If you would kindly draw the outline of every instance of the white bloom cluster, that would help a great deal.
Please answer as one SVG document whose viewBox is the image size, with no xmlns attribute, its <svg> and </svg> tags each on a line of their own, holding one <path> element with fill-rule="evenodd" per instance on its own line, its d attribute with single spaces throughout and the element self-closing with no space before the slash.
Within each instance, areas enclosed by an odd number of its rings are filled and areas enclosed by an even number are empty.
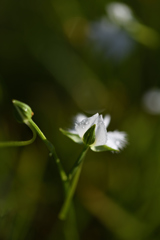
<svg viewBox="0 0 160 240">
<path fill-rule="evenodd" d="M 110 122 L 110 115 L 106 115 L 103 120 L 103 116 L 97 113 L 91 117 L 88 118 L 84 115 L 80 114 L 76 116 L 74 129 L 66 131 L 65 131 L 61 129 L 62 133 L 69 137 L 70 138 L 74 141 L 79 143 L 83 143 L 85 134 L 94 124 L 95 126 L 95 141 L 90 146 L 90 148 L 94 151 L 104 151 L 109 150 L 114 151 L 118 151 L 124 147 L 127 143 L 126 137 L 126 133 L 124 132 L 115 131 L 111 132 L 107 132 L 107 128 Z"/>
</svg>

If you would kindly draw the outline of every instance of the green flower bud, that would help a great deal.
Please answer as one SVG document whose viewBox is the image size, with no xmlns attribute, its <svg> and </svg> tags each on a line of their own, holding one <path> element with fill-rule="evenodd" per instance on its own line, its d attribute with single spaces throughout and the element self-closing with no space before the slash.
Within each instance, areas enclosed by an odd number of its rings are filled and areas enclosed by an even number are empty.
<svg viewBox="0 0 160 240">
<path fill-rule="evenodd" d="M 95 142 L 95 130 L 96 124 L 95 124 L 91 126 L 85 133 L 83 137 L 83 141 L 86 145 L 90 146 L 91 145 Z"/>
<path fill-rule="evenodd" d="M 12 102 L 13 102 L 15 109 L 15 113 L 16 119 L 20 122 L 25 122 L 23 121 L 27 120 L 31 119 L 34 113 L 33 112 L 31 108 L 26 104 L 17 100 L 13 100 Z"/>
</svg>

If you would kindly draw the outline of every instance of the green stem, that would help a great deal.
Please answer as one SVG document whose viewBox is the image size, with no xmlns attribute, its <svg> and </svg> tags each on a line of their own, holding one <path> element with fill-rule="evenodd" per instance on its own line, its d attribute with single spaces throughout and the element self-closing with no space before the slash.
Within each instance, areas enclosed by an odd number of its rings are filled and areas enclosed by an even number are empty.
<svg viewBox="0 0 160 240">
<path fill-rule="evenodd" d="M 64 220 L 65 220 L 66 216 L 73 198 L 77 185 L 81 171 L 83 165 L 83 161 L 89 147 L 86 147 L 85 145 L 85 147 L 77 160 L 74 166 L 74 168 L 71 172 L 71 175 L 73 179 L 69 189 L 64 203 L 59 214 L 59 219 Z"/>
<path fill-rule="evenodd" d="M 50 141 L 48 141 L 44 134 L 42 132 L 32 119 L 31 120 L 30 118 L 29 123 L 35 130 L 39 136 L 45 144 L 50 152 L 50 156 L 54 156 L 53 157 L 57 165 L 61 179 L 64 186 L 64 189 L 68 188 L 67 187 L 67 180 L 68 178 L 64 170 L 59 158 L 58 157 L 54 147 Z"/>
<path fill-rule="evenodd" d="M 12 147 L 25 146 L 30 144 L 33 143 L 36 138 L 37 135 L 36 132 L 33 127 L 29 125 L 27 121 L 26 120 L 25 124 L 28 125 L 28 126 L 31 130 L 33 134 L 33 135 L 32 139 L 24 141 L 12 141 L 0 142 L 0 147 Z"/>
<path fill-rule="evenodd" d="M 88 151 L 89 147 L 85 145 L 84 148 L 81 153 L 77 160 L 73 166 L 68 176 L 69 180 L 72 180 L 78 169 L 78 168 L 85 156 L 87 151 Z"/>
</svg>

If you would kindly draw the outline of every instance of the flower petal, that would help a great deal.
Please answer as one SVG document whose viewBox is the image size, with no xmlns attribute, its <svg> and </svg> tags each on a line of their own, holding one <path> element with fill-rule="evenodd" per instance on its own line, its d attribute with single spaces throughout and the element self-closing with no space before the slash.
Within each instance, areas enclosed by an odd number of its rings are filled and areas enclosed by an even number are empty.
<svg viewBox="0 0 160 240">
<path fill-rule="evenodd" d="M 107 141 L 105 145 L 108 147 L 112 148 L 114 150 L 119 150 L 123 148 L 124 148 L 127 143 L 127 139 L 126 138 L 127 136 L 125 132 L 113 131 L 115 132 L 108 132 L 107 135 Z"/>
<path fill-rule="evenodd" d="M 111 116 L 109 115 L 105 115 L 104 120 L 105 127 L 107 128 L 110 122 L 111 118 Z"/>
<path fill-rule="evenodd" d="M 77 123 L 81 122 L 83 119 L 87 118 L 86 115 L 82 114 L 77 114 L 74 118 L 74 122 Z"/>
<path fill-rule="evenodd" d="M 94 146 L 96 146 L 105 145 L 105 144 L 107 140 L 107 133 L 105 125 L 103 119 L 102 115 L 100 115 L 97 122 L 96 130 L 95 134 L 96 136 L 95 141 L 93 145 Z"/>
<path fill-rule="evenodd" d="M 83 143 L 82 139 L 80 138 L 78 134 L 73 133 L 72 130 L 68 131 L 64 130 L 60 128 L 60 131 L 66 136 L 73 140 L 74 142 L 79 143 Z"/>
<path fill-rule="evenodd" d="M 84 118 L 81 122 L 77 123 L 75 123 L 75 129 L 81 138 L 83 138 L 84 133 L 94 124 L 95 124 L 97 119 L 99 115 L 98 113 L 89 118 Z"/>
</svg>

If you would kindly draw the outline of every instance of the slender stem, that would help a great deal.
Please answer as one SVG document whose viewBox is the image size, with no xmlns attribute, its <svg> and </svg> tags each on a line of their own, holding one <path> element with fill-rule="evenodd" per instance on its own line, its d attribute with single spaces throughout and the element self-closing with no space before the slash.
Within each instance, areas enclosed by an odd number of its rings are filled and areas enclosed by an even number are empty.
<svg viewBox="0 0 160 240">
<path fill-rule="evenodd" d="M 83 161 L 89 147 L 86 147 L 85 145 L 85 147 L 77 160 L 75 164 L 75 168 L 73 169 L 71 173 L 73 175 L 71 175 L 73 179 L 69 189 L 64 203 L 59 214 L 59 219 L 64 220 L 65 220 L 67 213 L 69 209 L 70 205 L 72 201 L 73 196 L 75 192 L 79 178 L 83 164 Z"/>
<path fill-rule="evenodd" d="M 31 130 L 33 134 L 33 135 L 32 139 L 24 141 L 10 141 L 0 142 L 0 147 L 11 147 L 24 146 L 28 145 L 32 143 L 33 143 L 36 138 L 37 134 L 33 127 L 27 124 L 27 122 L 27 121 L 24 123 L 28 125 Z"/>
<path fill-rule="evenodd" d="M 29 121 L 29 123 L 35 130 L 39 136 L 46 145 L 48 149 L 50 152 L 50 156 L 54 156 L 53 157 L 57 165 L 61 179 L 64 186 L 64 189 L 66 189 L 68 184 L 67 185 L 67 180 L 68 178 L 64 170 L 59 158 L 58 157 L 54 147 L 52 143 L 50 141 L 49 142 L 45 136 L 36 124 L 31 118 Z"/>
<path fill-rule="evenodd" d="M 87 151 L 88 151 L 89 147 L 85 145 L 84 148 L 81 153 L 77 160 L 73 166 L 68 176 L 69 180 L 72 180 L 74 176 L 78 169 L 78 168 L 85 156 Z"/>
<path fill-rule="evenodd" d="M 46 137 L 45 136 L 39 128 L 32 119 L 28 119 L 30 120 L 27 120 L 27 122 L 24 122 L 27 124 L 28 122 L 30 127 L 31 125 L 35 130 L 42 140 L 46 140 Z"/>
</svg>

